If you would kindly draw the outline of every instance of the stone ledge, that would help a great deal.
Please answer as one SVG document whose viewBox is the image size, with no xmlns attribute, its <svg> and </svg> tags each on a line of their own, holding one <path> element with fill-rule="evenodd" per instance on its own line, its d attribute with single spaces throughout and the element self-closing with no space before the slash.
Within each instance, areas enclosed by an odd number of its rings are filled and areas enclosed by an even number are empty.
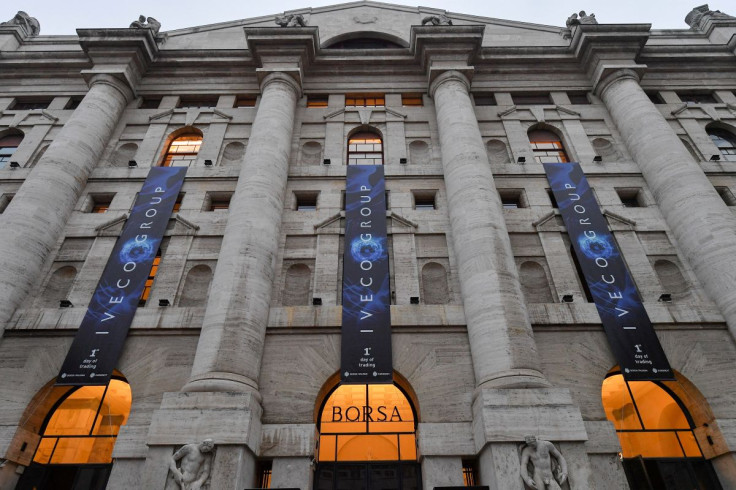
<svg viewBox="0 0 736 490">
<path fill-rule="evenodd" d="M 419 423 L 417 432 L 419 452 L 423 456 L 466 456 L 475 454 L 475 445 L 473 441 L 472 422 L 461 422 L 459 423 Z"/>
<path fill-rule="evenodd" d="M 527 435 L 535 435 L 539 438 L 555 442 L 566 441 L 587 441 L 588 437 L 579 408 L 574 404 L 570 393 L 567 389 L 551 388 L 547 389 L 480 389 L 473 404 L 473 430 L 475 439 L 476 451 L 480 452 L 486 444 L 493 442 L 522 442 Z"/>
<path fill-rule="evenodd" d="M 260 457 L 310 457 L 314 454 L 315 448 L 315 440 L 316 428 L 314 424 L 265 424 L 262 428 L 260 447 Z"/>
</svg>

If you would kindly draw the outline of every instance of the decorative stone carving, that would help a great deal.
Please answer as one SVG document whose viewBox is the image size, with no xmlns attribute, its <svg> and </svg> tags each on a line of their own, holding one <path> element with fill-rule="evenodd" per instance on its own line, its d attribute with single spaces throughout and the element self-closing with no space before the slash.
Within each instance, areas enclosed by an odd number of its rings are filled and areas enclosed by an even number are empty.
<svg viewBox="0 0 736 490">
<path fill-rule="evenodd" d="M 212 455 L 211 454 L 214 448 L 214 443 L 212 439 L 205 439 L 199 444 L 191 443 L 185 445 L 175 452 L 171 458 L 169 469 L 171 474 L 181 490 L 200 490 L 210 476 Z"/>
<path fill-rule="evenodd" d="M 436 16 L 429 16 L 425 17 L 422 21 L 422 25 L 430 24 L 434 26 L 445 25 L 453 25 L 451 19 L 443 14 Z"/>
<path fill-rule="evenodd" d="M 584 11 L 580 11 L 578 14 L 574 13 L 567 19 L 566 23 L 566 27 L 569 28 L 573 26 L 583 24 L 598 24 L 597 20 L 594 13 L 592 13 L 589 15 Z"/>
<path fill-rule="evenodd" d="M 21 28 L 27 36 L 36 36 L 40 34 L 40 23 L 36 18 L 29 16 L 25 11 L 18 11 L 16 15 L 13 18 L 6 22 L 0 23 L 0 25 L 13 26 L 13 25 L 20 26 Z"/>
<path fill-rule="evenodd" d="M 135 28 L 139 29 L 146 28 L 152 29 L 154 34 L 158 34 L 161 27 L 161 23 L 152 17 L 145 17 L 144 15 L 140 15 L 138 19 L 130 24 L 129 28 Z"/>
<path fill-rule="evenodd" d="M 537 440 L 536 436 L 525 436 L 525 443 L 522 447 L 521 454 L 521 470 L 522 478 L 528 487 L 538 490 L 560 490 L 562 484 L 567 480 L 567 464 L 563 456 L 551 442 L 542 440 Z M 533 467 L 533 471 L 528 470 L 529 462 Z"/>
<path fill-rule="evenodd" d="M 713 19 L 736 19 L 736 17 L 734 17 L 717 10 L 710 10 L 708 4 L 705 4 L 694 8 L 691 12 L 686 15 L 685 22 L 693 29 L 702 29 L 707 21 Z"/>
<path fill-rule="evenodd" d="M 287 14 L 275 17 L 275 23 L 282 27 L 307 27 L 307 22 L 301 14 L 292 14 L 286 15 Z"/>
</svg>

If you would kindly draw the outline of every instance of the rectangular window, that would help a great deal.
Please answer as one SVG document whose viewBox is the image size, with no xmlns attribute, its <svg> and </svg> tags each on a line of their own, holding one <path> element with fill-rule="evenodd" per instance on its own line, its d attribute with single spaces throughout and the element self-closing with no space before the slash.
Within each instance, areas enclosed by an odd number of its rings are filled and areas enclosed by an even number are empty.
<svg viewBox="0 0 736 490">
<path fill-rule="evenodd" d="M 158 250 L 147 279 L 145 283 L 144 289 L 141 295 L 138 306 L 145 306 L 150 296 L 152 286 L 160 266 L 161 259 L 162 253 L 160 247 Z"/>
<path fill-rule="evenodd" d="M 552 103 L 549 93 L 540 93 L 538 94 L 512 94 L 512 99 L 515 105 L 547 105 Z"/>
<path fill-rule="evenodd" d="M 162 101 L 162 97 L 143 97 L 139 106 L 139 109 L 158 109 Z"/>
<path fill-rule="evenodd" d="M 727 206 L 736 206 L 736 198 L 732 192 L 729 187 L 716 187 L 716 190 L 720 196 Z"/>
<path fill-rule="evenodd" d="M 402 94 L 402 106 L 423 106 L 423 99 L 422 94 Z"/>
<path fill-rule="evenodd" d="M 385 95 L 381 93 L 354 93 L 352 94 L 346 94 L 345 99 L 345 107 L 366 107 L 385 106 Z"/>
<path fill-rule="evenodd" d="M 297 192 L 294 192 L 295 198 L 295 210 L 300 211 L 314 211 L 317 209 L 317 205 L 319 192 L 317 191 L 301 191 Z"/>
<path fill-rule="evenodd" d="M 226 192 L 217 191 L 215 192 L 207 192 L 206 194 L 204 206 L 203 210 L 211 212 L 214 211 L 221 211 L 229 209 L 229 204 L 233 194 L 233 192 Z"/>
<path fill-rule="evenodd" d="M 473 98 L 476 106 L 493 106 L 497 105 L 495 97 L 492 93 L 483 93 L 479 94 L 473 94 Z"/>
<path fill-rule="evenodd" d="M 172 212 L 177 212 L 180 210 L 181 206 L 185 193 L 179 193 L 175 202 Z"/>
<path fill-rule="evenodd" d="M 256 106 L 257 96 L 237 96 L 235 103 L 235 108 L 252 107 Z"/>
<path fill-rule="evenodd" d="M 3 213 L 4 211 L 12 200 L 12 199 L 14 195 L 12 194 L 3 194 L 1 195 L 0 196 L 0 213 Z"/>
<path fill-rule="evenodd" d="M 523 208 L 527 207 L 527 204 L 524 191 L 521 189 L 499 189 L 498 191 L 501 197 L 502 204 L 504 209 L 514 209 Z"/>
<path fill-rule="evenodd" d="M 637 207 L 643 207 L 641 198 L 641 194 L 640 189 L 636 188 L 617 188 L 616 191 L 624 207 L 632 208 Z"/>
<path fill-rule="evenodd" d="M 107 212 L 113 199 L 115 195 L 114 193 L 96 193 L 94 194 L 89 194 L 89 200 L 86 204 L 86 212 L 91 213 L 99 214 Z"/>
<path fill-rule="evenodd" d="M 471 460 L 462 460 L 463 476 L 463 482 L 465 487 L 475 486 L 477 481 L 475 467 L 475 462 Z"/>
<path fill-rule="evenodd" d="M 657 104 L 662 104 L 663 100 L 660 95 L 658 91 L 645 91 L 645 93 L 652 103 Z"/>
<path fill-rule="evenodd" d="M 712 93 L 706 92 L 676 92 L 682 102 L 689 104 L 687 105 L 704 104 L 713 104 L 717 103 L 717 101 Z"/>
<path fill-rule="evenodd" d="M 588 105 L 591 103 L 588 97 L 588 92 L 568 92 L 568 97 L 570 100 L 571 104 L 578 105 Z"/>
<path fill-rule="evenodd" d="M 547 193 L 549 197 L 551 204 L 553 208 L 557 208 L 559 207 L 553 192 L 551 189 L 547 189 Z"/>
<path fill-rule="evenodd" d="M 433 210 L 437 209 L 436 202 L 436 190 L 414 190 L 412 191 L 414 202 L 414 209 L 421 210 Z"/>
<path fill-rule="evenodd" d="M 213 96 L 189 97 L 185 96 L 180 98 L 178 108 L 209 108 L 216 107 L 218 101 L 218 97 Z"/>
<path fill-rule="evenodd" d="M 321 108 L 328 107 L 328 95 L 307 95 L 307 108 Z"/>
<path fill-rule="evenodd" d="M 82 97 L 71 97 L 64 108 L 66 110 L 75 110 L 79 105 L 81 103 Z"/>
<path fill-rule="evenodd" d="M 52 99 L 48 98 L 21 98 L 17 99 L 11 108 L 13 110 L 23 110 L 46 109 L 50 104 Z"/>
<path fill-rule="evenodd" d="M 258 462 L 258 487 L 256 488 L 266 489 L 270 488 L 271 483 L 272 469 L 272 461 L 267 461 L 263 460 Z"/>
</svg>

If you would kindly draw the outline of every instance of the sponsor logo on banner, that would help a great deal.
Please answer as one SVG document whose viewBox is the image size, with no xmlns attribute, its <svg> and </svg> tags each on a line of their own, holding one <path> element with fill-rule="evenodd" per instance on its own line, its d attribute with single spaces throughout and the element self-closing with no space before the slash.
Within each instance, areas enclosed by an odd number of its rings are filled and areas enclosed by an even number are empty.
<svg viewBox="0 0 736 490">
<path fill-rule="evenodd" d="M 567 229 L 573 248 L 598 311 L 611 348 L 619 364 L 623 375 L 628 381 L 647 380 L 674 380 L 671 368 L 644 307 L 637 289 L 591 190 L 579 163 L 544 163 L 544 168 Z"/>
<path fill-rule="evenodd" d="M 347 167 L 345 245 L 344 250 L 342 337 L 341 360 L 341 378 L 343 383 L 364 383 L 369 382 L 392 383 L 392 369 L 389 274 L 387 243 L 385 189 L 383 166 L 356 165 Z"/>
<path fill-rule="evenodd" d="M 155 167 L 150 170 L 122 232 L 118 239 L 91 300 L 87 311 L 57 378 L 57 385 L 104 385 L 108 383 L 119 358 L 142 293 L 186 173 L 186 167 Z"/>
</svg>

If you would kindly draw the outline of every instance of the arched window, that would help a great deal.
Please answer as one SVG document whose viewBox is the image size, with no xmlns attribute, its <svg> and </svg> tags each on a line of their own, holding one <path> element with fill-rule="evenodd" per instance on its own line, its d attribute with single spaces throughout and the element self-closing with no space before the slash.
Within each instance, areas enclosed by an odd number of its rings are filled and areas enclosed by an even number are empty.
<svg viewBox="0 0 736 490">
<path fill-rule="evenodd" d="M 54 271 L 45 287 L 43 298 L 45 306 L 50 307 L 59 307 L 60 300 L 67 300 L 77 275 L 77 270 L 72 266 L 63 266 Z"/>
<path fill-rule="evenodd" d="M 522 293 L 527 303 L 549 303 L 553 302 L 552 295 L 550 291 L 548 279 L 545 271 L 542 265 L 534 261 L 529 260 L 522 263 L 519 268 L 520 280 Z"/>
<path fill-rule="evenodd" d="M 0 169 L 5 168 L 9 163 L 13 154 L 17 149 L 23 139 L 23 134 L 11 134 L 0 138 Z"/>
<path fill-rule="evenodd" d="M 700 445 L 694 431 L 696 424 L 687 408 L 687 400 L 680 397 L 674 390 L 684 394 L 691 390 L 683 390 L 677 382 L 625 381 L 620 371 L 612 371 L 605 379 L 602 386 L 602 402 L 607 419 L 613 423 L 620 442 L 626 475 L 632 489 L 666 488 L 721 489 L 710 463 L 704 459 Z"/>
<path fill-rule="evenodd" d="M 311 270 L 306 264 L 294 264 L 289 267 L 286 272 L 282 294 L 282 304 L 285 306 L 294 306 L 307 305 L 309 301 L 311 282 Z"/>
<path fill-rule="evenodd" d="M 351 136 L 348 141 L 348 165 L 383 165 L 383 157 L 382 138 L 378 134 L 371 132 L 364 131 L 358 132 Z"/>
<path fill-rule="evenodd" d="M 340 384 L 327 393 L 320 406 L 317 417 L 318 439 L 316 458 L 319 462 L 315 473 L 314 490 L 331 490 L 335 488 L 403 488 L 418 488 L 421 477 L 417 456 L 416 430 L 418 419 L 417 412 L 409 394 L 397 384 L 360 384 L 354 385 Z"/>
<path fill-rule="evenodd" d="M 205 306 L 207 302 L 212 276 L 212 271 L 210 267 L 206 265 L 200 264 L 191 268 L 187 274 L 179 302 L 179 306 L 195 307 L 200 306 Z"/>
<path fill-rule="evenodd" d="M 48 385 L 33 399 L 31 412 L 27 412 L 28 420 L 42 419 L 39 432 L 40 439 L 31 463 L 25 470 L 16 488 L 23 489 L 54 490 L 103 489 L 112 468 L 112 453 L 120 428 L 127 423 L 133 398 L 130 387 L 124 378 L 115 375 L 106 386 L 87 386 L 69 387 Z"/>
<path fill-rule="evenodd" d="M 563 144 L 560 138 L 554 133 L 550 131 L 541 129 L 533 129 L 528 132 L 529 140 L 533 149 L 534 158 L 537 163 L 564 163 L 570 161 Z"/>
<path fill-rule="evenodd" d="M 713 142 L 718 148 L 722 156 L 725 161 L 736 162 L 736 135 L 726 130 L 718 128 L 707 128 L 707 132 Z"/>
<path fill-rule="evenodd" d="M 189 166 L 195 161 L 201 146 L 203 138 L 201 132 L 194 131 L 181 134 L 174 138 L 169 145 L 163 158 L 161 166 Z"/>
</svg>

